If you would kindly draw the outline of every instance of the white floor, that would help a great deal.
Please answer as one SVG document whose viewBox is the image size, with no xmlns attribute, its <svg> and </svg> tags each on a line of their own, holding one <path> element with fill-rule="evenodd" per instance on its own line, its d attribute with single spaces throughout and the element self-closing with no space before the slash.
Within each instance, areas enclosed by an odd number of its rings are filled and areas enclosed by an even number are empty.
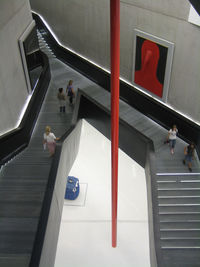
<svg viewBox="0 0 200 267">
<path fill-rule="evenodd" d="M 146 184 L 144 169 L 135 162 L 123 152 L 119 149 L 119 174 L 118 207 L 118 225 L 117 248 L 112 248 L 111 241 L 111 188 L 110 147 L 110 141 L 84 120 L 81 136 L 80 149 L 76 160 L 71 170 L 70 175 L 78 177 L 80 182 L 80 193 L 78 199 L 73 201 L 65 200 L 62 217 L 56 257 L 55 263 L 55 267 L 127 267 L 131 266 L 140 267 L 150 267 L 148 224 Z"/>
</svg>

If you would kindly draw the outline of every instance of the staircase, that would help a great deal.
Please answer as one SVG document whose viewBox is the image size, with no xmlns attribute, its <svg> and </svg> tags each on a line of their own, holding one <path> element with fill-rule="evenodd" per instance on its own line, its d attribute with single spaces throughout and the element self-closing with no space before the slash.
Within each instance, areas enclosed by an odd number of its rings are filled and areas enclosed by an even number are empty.
<svg viewBox="0 0 200 267">
<path fill-rule="evenodd" d="M 195 9 L 200 16 L 200 1 L 198 0 L 189 0 L 192 5 Z"/>
<path fill-rule="evenodd" d="M 58 109 L 57 90 L 65 81 L 66 76 L 65 71 L 60 76 L 60 71 L 56 71 L 64 68 L 60 62 L 56 63 L 51 61 L 54 81 L 51 82 L 35 127 L 28 147 L 1 168 L 0 177 L 0 267 L 29 267 L 39 220 L 49 174 L 52 159 L 49 157 L 48 152 L 43 150 L 43 134 L 46 125 L 50 125 L 56 136 L 60 136 L 69 129 L 71 125 L 72 107 L 66 106 L 66 114 L 60 114 Z M 67 68 L 69 76 L 74 74 Z"/>
<path fill-rule="evenodd" d="M 37 34 L 39 43 L 40 50 L 44 52 L 48 57 L 49 59 L 56 58 L 55 54 L 53 52 L 50 48 L 48 44 L 46 42 L 43 36 L 44 35 L 47 33 L 43 30 L 39 31 L 40 30 L 37 30 Z"/>
<path fill-rule="evenodd" d="M 169 175 L 157 174 L 159 212 L 160 236 L 160 240 L 163 262 L 165 267 L 195 267 L 200 266 L 200 174 L 184 174 L 177 175 L 168 173 Z"/>
</svg>

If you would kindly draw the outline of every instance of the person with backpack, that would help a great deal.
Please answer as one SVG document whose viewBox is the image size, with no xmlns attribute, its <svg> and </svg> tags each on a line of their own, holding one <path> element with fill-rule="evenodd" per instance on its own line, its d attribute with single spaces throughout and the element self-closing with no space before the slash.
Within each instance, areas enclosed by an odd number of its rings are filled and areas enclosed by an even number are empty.
<svg viewBox="0 0 200 267">
<path fill-rule="evenodd" d="M 66 98 L 64 92 L 63 93 L 63 88 L 59 88 L 58 91 L 57 97 L 59 102 L 60 113 L 63 113 L 61 112 L 65 113 L 65 107 L 66 101 L 65 103 Z"/>
<path fill-rule="evenodd" d="M 183 161 L 184 166 L 187 162 L 188 165 L 188 168 L 191 173 L 192 171 L 192 160 L 194 159 L 194 155 L 195 149 L 194 143 L 192 143 L 190 144 L 184 148 L 184 152 L 185 158 Z"/>
<path fill-rule="evenodd" d="M 73 82 L 74 81 L 70 80 L 67 86 L 66 92 L 68 97 L 69 97 L 70 106 L 71 105 L 73 104 L 73 99 L 75 95 L 74 92 L 73 86 Z"/>
</svg>

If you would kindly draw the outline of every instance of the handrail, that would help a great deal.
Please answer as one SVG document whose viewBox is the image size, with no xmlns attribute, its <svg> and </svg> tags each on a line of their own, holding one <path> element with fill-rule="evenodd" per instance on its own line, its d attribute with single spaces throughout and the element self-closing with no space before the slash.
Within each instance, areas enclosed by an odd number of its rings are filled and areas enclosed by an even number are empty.
<svg viewBox="0 0 200 267">
<path fill-rule="evenodd" d="M 39 266 L 43 247 L 46 230 L 48 222 L 49 214 L 51 206 L 52 200 L 52 198 L 54 190 L 58 168 L 63 143 L 75 128 L 76 125 L 72 125 L 61 137 L 58 143 L 57 144 L 56 149 L 51 166 L 46 189 L 42 207 L 39 219 L 36 236 L 34 243 L 33 249 L 30 262 L 30 267 L 37 267 Z"/>
<path fill-rule="evenodd" d="M 42 63 L 43 69 L 40 75 L 38 83 L 35 89 L 31 99 L 19 127 L 1 136 L 0 137 L 0 148 L 1 146 L 0 155 L 0 167 L 4 164 L 10 159 L 12 158 L 21 151 L 28 145 L 34 126 L 42 104 L 45 95 L 51 78 L 51 76 L 48 58 L 42 51 L 41 53 L 43 61 Z"/>
<path fill-rule="evenodd" d="M 200 16 L 200 1 L 198 0 L 189 0 L 189 1 L 195 9 Z"/>
</svg>

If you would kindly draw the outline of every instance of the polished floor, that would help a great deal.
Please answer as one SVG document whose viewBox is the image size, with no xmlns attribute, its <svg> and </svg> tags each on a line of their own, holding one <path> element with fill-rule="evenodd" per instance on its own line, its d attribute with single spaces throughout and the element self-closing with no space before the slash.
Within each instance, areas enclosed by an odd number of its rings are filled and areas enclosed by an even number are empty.
<svg viewBox="0 0 200 267">
<path fill-rule="evenodd" d="M 118 241 L 117 248 L 112 248 L 111 243 L 111 188 L 110 145 L 110 141 L 89 124 L 85 120 L 83 123 L 79 152 L 75 162 L 69 174 L 80 179 L 80 192 L 79 197 L 75 200 L 65 200 L 63 210 L 55 264 L 55 267 L 63 267 L 67 266 L 82 267 L 91 267 L 104 266 L 110 267 L 114 266 L 119 267 L 123 266 L 127 267 L 129 266 L 146 267 L 150 266 L 149 251 L 149 244 L 148 221 L 146 184 L 144 169 L 130 158 L 123 152 L 119 150 L 119 182 L 118 225 Z"/>
</svg>

